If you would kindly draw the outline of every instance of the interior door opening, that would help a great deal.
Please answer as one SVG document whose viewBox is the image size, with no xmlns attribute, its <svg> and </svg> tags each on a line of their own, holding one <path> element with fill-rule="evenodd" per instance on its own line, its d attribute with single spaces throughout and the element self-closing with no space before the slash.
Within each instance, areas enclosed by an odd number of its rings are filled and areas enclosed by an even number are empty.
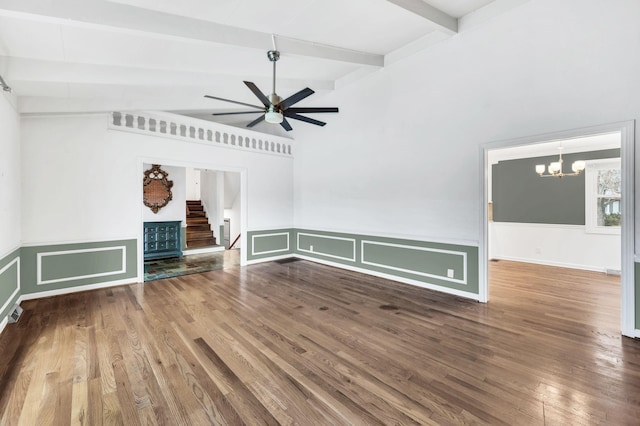
<svg viewBox="0 0 640 426">
<path fill-rule="evenodd" d="M 491 273 L 509 268 L 511 273 L 525 274 L 535 272 L 546 276 L 547 284 L 556 279 L 568 288 L 559 287 L 557 296 L 565 298 L 568 304 L 577 299 L 581 281 L 606 276 L 599 290 L 606 291 L 607 287 L 616 294 L 614 304 L 619 314 L 613 321 L 619 324 L 623 335 L 631 336 L 635 334 L 635 317 L 633 269 L 634 216 L 633 211 L 633 122 L 610 125 L 488 144 L 483 147 L 483 162 L 485 173 L 483 193 L 483 234 L 481 246 L 481 276 L 481 302 L 497 296 L 500 285 L 492 289 Z M 548 176 L 559 173 L 560 146 L 562 149 L 562 171 L 566 176 Z M 568 282 L 575 279 L 576 283 L 573 288 Z M 605 295 L 597 292 L 594 297 Z"/>
<path fill-rule="evenodd" d="M 143 211 L 142 256 L 145 260 L 141 273 L 145 281 L 149 281 L 196 273 L 206 272 L 242 264 L 243 257 L 241 237 L 237 240 L 233 251 L 229 250 L 228 235 L 225 235 L 225 224 L 229 224 L 229 219 L 237 227 L 236 231 L 239 236 L 246 220 L 242 220 L 246 213 L 244 203 L 245 174 L 240 171 L 212 169 L 182 165 L 163 165 L 172 184 L 172 197 L 167 206 L 156 213 Z M 147 248 L 154 245 L 166 244 L 168 226 L 176 230 L 170 234 L 172 244 L 177 248 L 164 256 L 162 252 L 149 256 Z M 150 230 L 157 230 L 152 236 Z M 143 168 L 149 165 L 142 162 Z"/>
</svg>

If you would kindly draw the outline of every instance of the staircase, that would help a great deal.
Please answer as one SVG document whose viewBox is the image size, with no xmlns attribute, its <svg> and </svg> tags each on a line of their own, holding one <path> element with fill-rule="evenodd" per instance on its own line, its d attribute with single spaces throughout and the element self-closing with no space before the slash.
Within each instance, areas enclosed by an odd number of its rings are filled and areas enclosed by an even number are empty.
<svg viewBox="0 0 640 426">
<path fill-rule="evenodd" d="M 188 248 L 202 247 L 216 245 L 216 240 L 213 235 L 208 219 L 200 200 L 186 200 L 186 220 L 187 224 L 186 233 L 186 244 Z"/>
</svg>

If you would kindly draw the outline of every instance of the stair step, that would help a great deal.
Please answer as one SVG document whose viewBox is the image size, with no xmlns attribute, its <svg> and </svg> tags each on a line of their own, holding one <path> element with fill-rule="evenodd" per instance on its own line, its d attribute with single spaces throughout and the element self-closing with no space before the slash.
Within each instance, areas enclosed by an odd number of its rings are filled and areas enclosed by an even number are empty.
<svg viewBox="0 0 640 426">
<path fill-rule="evenodd" d="M 187 241 L 194 240 L 192 239 L 209 238 L 213 238 L 213 234 L 211 230 L 207 231 L 203 231 L 199 231 L 195 232 L 187 233 Z"/>
<path fill-rule="evenodd" d="M 216 245 L 216 240 L 213 238 L 209 238 L 207 239 L 200 239 L 187 241 L 187 246 L 188 248 L 199 247 Z"/>
<path fill-rule="evenodd" d="M 187 209 L 187 210 L 192 212 L 195 211 L 203 211 L 204 209 L 205 208 L 201 205 L 189 205 Z"/>
<path fill-rule="evenodd" d="M 203 211 L 190 211 L 187 216 L 187 218 L 192 217 L 206 217 L 206 213 Z"/>
<path fill-rule="evenodd" d="M 189 205 L 201 205 L 201 200 L 186 200 L 186 204 Z"/>
<path fill-rule="evenodd" d="M 211 231 L 211 228 L 209 224 L 205 222 L 205 223 L 196 224 L 187 226 L 187 233 L 191 232 L 210 231 Z"/>
<path fill-rule="evenodd" d="M 196 218 L 187 218 L 187 224 L 188 226 L 195 225 L 203 224 L 207 224 L 209 223 L 207 218 L 205 217 L 200 217 Z"/>
</svg>

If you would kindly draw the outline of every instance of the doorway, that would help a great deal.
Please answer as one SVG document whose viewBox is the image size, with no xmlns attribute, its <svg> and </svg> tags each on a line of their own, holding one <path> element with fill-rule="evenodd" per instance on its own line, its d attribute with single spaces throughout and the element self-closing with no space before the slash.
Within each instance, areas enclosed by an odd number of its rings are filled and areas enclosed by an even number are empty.
<svg viewBox="0 0 640 426">
<path fill-rule="evenodd" d="M 224 230 L 223 234 L 224 242 L 224 246 L 227 251 L 230 247 L 231 241 L 230 242 L 231 234 L 231 228 L 230 219 L 225 217 L 224 222 Z"/>
<path fill-rule="evenodd" d="M 245 245 L 247 220 L 247 176 L 246 169 L 192 162 L 183 162 L 170 159 L 154 159 L 139 158 L 138 169 L 141 176 L 148 164 L 160 164 L 169 170 L 169 177 L 173 182 L 173 217 L 164 217 L 172 211 L 167 209 L 163 217 L 150 217 L 142 202 L 143 194 L 141 184 L 139 196 L 141 208 L 140 219 L 140 232 L 138 239 L 138 275 L 140 281 L 183 275 L 242 265 L 247 265 L 246 252 L 240 249 L 228 251 L 223 245 L 224 217 L 229 214 L 233 215 L 239 237 L 236 246 L 241 247 Z M 182 222 L 182 258 L 161 259 L 151 268 L 143 262 L 144 256 L 144 235 L 142 223 L 149 221 L 166 221 Z M 217 238 L 215 246 L 193 247 L 186 246 L 187 221 L 186 217 L 187 201 L 190 198 L 207 198 L 208 203 L 206 212 L 207 218 L 212 217 L 211 231 Z M 192 187 L 188 187 L 187 178 L 197 175 Z M 225 185 L 226 176 L 229 184 Z M 224 194 L 226 190 L 227 196 L 225 200 Z M 168 276 L 162 276 L 166 271 Z"/>
<path fill-rule="evenodd" d="M 488 273 L 491 254 L 496 252 L 497 248 L 490 245 L 496 243 L 491 238 L 491 234 L 494 230 L 490 224 L 490 213 L 495 214 L 490 203 L 493 189 L 488 186 L 492 180 L 492 169 L 490 159 L 491 153 L 506 149 L 520 150 L 537 149 L 546 144 L 553 143 L 557 144 L 561 141 L 569 141 L 592 138 L 601 135 L 616 134 L 620 142 L 621 174 L 621 190 L 622 194 L 621 209 L 622 217 L 630 220 L 623 220 L 620 228 L 620 239 L 618 251 L 621 255 L 620 260 L 621 285 L 620 308 L 621 330 L 623 335 L 633 336 L 635 332 L 634 277 L 633 243 L 634 231 L 633 183 L 634 139 L 634 122 L 626 122 L 569 131 L 491 143 L 482 146 L 482 163 L 484 174 L 482 193 L 482 219 L 483 223 L 480 247 L 480 301 L 489 302 L 489 284 Z M 543 248 L 534 246 L 528 248 L 533 256 L 543 254 Z M 534 173 L 534 177 L 551 181 L 557 179 L 553 177 L 538 177 Z M 554 205 L 546 205 L 546 209 L 553 209 Z M 565 163 L 565 169 L 571 166 Z"/>
</svg>

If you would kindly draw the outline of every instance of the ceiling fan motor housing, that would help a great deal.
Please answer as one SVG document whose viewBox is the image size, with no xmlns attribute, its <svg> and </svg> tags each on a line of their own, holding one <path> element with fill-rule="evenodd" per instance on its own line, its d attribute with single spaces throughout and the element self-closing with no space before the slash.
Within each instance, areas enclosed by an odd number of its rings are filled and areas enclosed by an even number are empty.
<svg viewBox="0 0 640 426">
<path fill-rule="evenodd" d="M 269 95 L 268 98 L 271 104 L 269 107 L 269 110 L 271 110 L 271 108 L 275 108 L 282 102 L 282 98 L 276 94 L 274 93 L 273 93 Z"/>
</svg>

